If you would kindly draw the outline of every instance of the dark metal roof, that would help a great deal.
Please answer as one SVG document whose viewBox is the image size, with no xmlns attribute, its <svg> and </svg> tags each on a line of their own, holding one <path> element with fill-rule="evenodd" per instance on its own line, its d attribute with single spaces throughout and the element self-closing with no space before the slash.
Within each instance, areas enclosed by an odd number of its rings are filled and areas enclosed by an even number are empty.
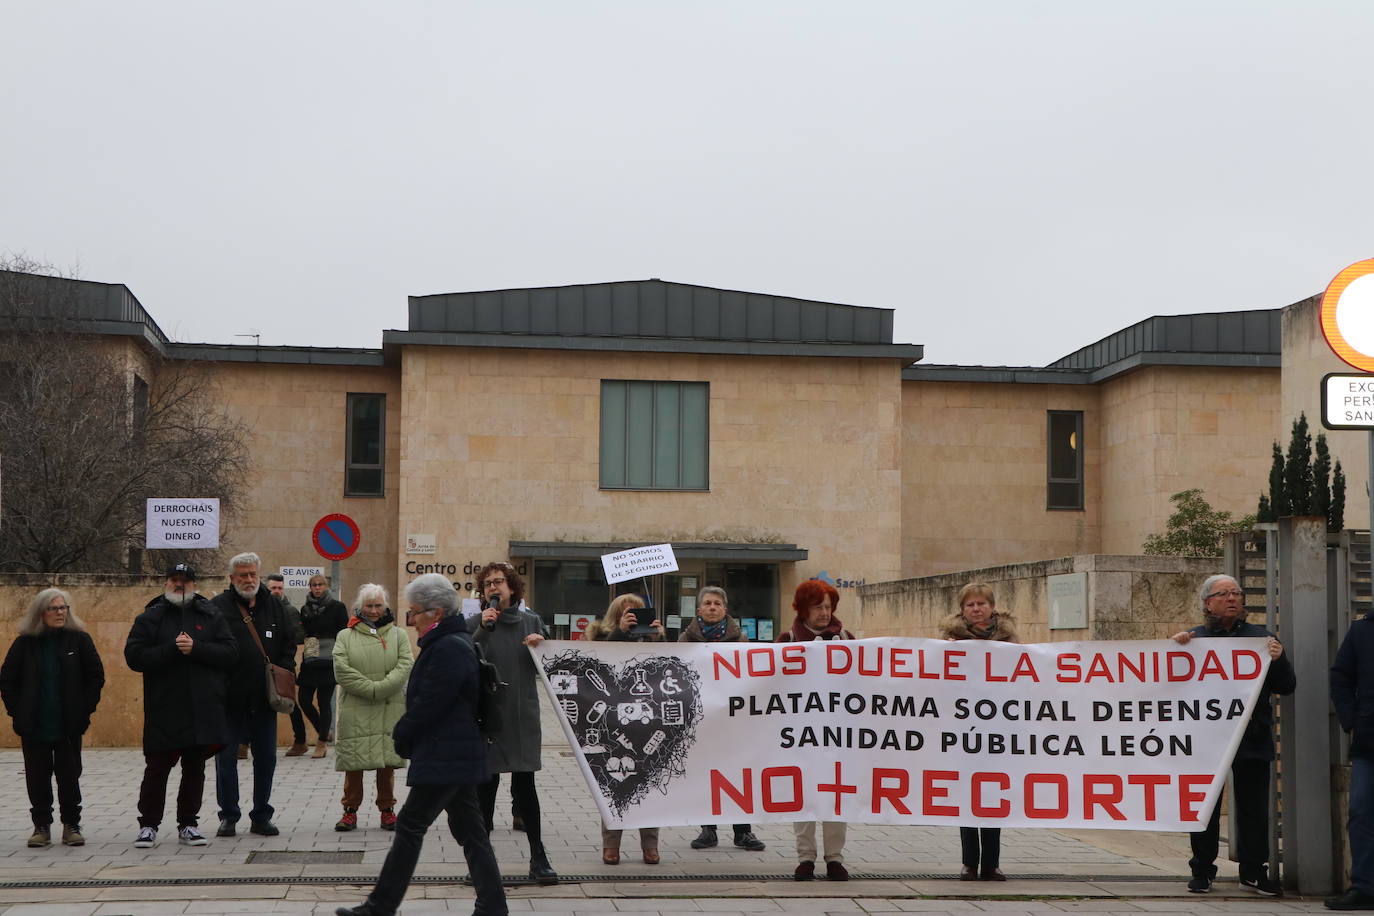
<svg viewBox="0 0 1374 916">
<path fill-rule="evenodd" d="M 1044 367 L 996 367 L 940 365 L 921 365 L 904 368 L 902 375 L 904 381 L 969 382 L 1033 384 L 1094 384 L 1146 366 L 1182 366 L 1280 368 L 1282 309 L 1153 316 L 1080 349 Z"/>
<path fill-rule="evenodd" d="M 386 362 L 383 350 L 366 348 L 342 348 L 205 344 L 174 344 L 167 345 L 167 355 L 173 358 L 230 363 L 261 363 L 340 366 L 383 366 Z"/>
<path fill-rule="evenodd" d="M 0 298 L 0 308 L 6 308 L 5 318 L 51 320 L 58 320 L 77 324 L 74 329 L 90 333 L 111 333 L 142 337 L 163 345 L 168 342 L 168 338 L 130 290 L 124 285 L 1 270 L 8 295 Z"/>
<path fill-rule="evenodd" d="M 1084 385 L 1090 383 L 1089 373 L 1083 370 L 1047 369 L 1032 367 L 994 367 L 947 365 L 932 365 L 911 366 L 902 370 L 903 381 L 977 382 L 992 383 Z"/>
<path fill-rule="evenodd" d="M 1207 313 L 1151 317 L 1097 341 L 1051 363 L 1047 368 L 1097 369 L 1142 353 L 1181 353 L 1279 355 L 1281 351 L 1281 317 L 1283 309 Z"/>
<path fill-rule="evenodd" d="M 489 334 L 798 342 L 836 344 L 892 344 L 892 309 L 870 308 L 652 280 L 413 296 L 409 298 L 409 331 L 414 332 L 455 332 L 465 334 Z"/>
<path fill-rule="evenodd" d="M 458 347 L 713 354 L 726 355 L 849 358 L 894 358 L 910 363 L 921 359 L 923 349 L 919 344 L 863 344 L 704 339 L 688 338 L 594 337 L 406 331 L 388 330 L 383 333 L 383 350 L 389 353 L 403 346 L 447 346 Z"/>
<path fill-rule="evenodd" d="M 672 544 L 675 557 L 690 559 L 728 560 L 742 562 L 799 562 L 808 559 L 809 551 L 792 544 L 737 543 L 732 542 L 693 542 Z M 509 555 L 513 557 L 572 559 L 596 559 L 603 555 L 660 542 L 553 542 L 509 541 Z"/>
</svg>

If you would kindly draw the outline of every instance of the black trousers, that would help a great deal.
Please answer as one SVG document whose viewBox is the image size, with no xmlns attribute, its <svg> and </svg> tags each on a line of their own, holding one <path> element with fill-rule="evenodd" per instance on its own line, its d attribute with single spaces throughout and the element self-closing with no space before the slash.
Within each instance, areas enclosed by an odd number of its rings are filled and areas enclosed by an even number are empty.
<svg viewBox="0 0 1374 916">
<path fill-rule="evenodd" d="M 475 788 L 466 784 L 412 786 L 398 815 L 394 840 L 367 903 L 384 914 L 394 914 L 402 902 L 418 861 L 425 833 L 441 812 L 447 812 L 450 833 L 462 846 L 476 896 L 474 916 L 505 916 L 508 910 L 498 865 L 486 831 Z"/>
<path fill-rule="evenodd" d="M 1000 828 L 980 828 L 960 827 L 962 862 L 964 866 L 988 871 L 1000 867 Z"/>
<path fill-rule="evenodd" d="M 210 746 L 194 746 L 185 748 L 152 752 L 145 752 L 145 768 L 138 799 L 139 827 L 159 827 L 163 819 L 170 772 L 179 761 L 182 767 L 176 807 L 177 826 L 198 826 L 198 818 L 203 799 L 206 761 L 213 756 L 217 748 Z"/>
<path fill-rule="evenodd" d="M 540 805 L 536 790 L 533 771 L 511 773 L 511 790 L 513 812 L 522 818 L 527 836 L 533 851 L 542 841 Z M 493 828 L 493 821 L 496 799 L 500 783 L 500 774 L 494 774 L 487 782 L 478 786 L 483 822 L 488 834 Z"/>
<path fill-rule="evenodd" d="M 333 721 L 333 698 L 336 685 L 332 681 L 328 684 L 298 684 L 298 707 L 316 730 L 319 740 L 324 740 L 331 730 Z"/>
<path fill-rule="evenodd" d="M 21 739 L 27 791 L 31 806 L 31 816 L 36 827 L 49 827 L 53 821 L 53 796 L 52 783 L 55 776 L 57 787 L 57 794 L 62 824 L 80 827 L 82 801 L 79 780 L 82 771 L 81 752 L 81 736 L 62 738 L 55 742 L 41 742 Z"/>
<path fill-rule="evenodd" d="M 1269 851 L 1268 828 L 1270 762 L 1263 760 L 1237 760 L 1232 765 L 1233 795 L 1230 803 L 1236 814 L 1236 835 L 1232 837 L 1232 846 L 1242 879 L 1264 876 Z M 1206 829 L 1189 834 L 1192 854 L 1189 864 L 1193 874 L 1215 878 L 1217 869 L 1214 863 L 1219 852 L 1219 825 L 1221 802 L 1220 797 Z"/>
<path fill-rule="evenodd" d="M 293 744 L 306 744 L 306 732 L 304 719 L 299 702 L 293 709 L 289 717 L 292 726 L 293 738 Z"/>
</svg>

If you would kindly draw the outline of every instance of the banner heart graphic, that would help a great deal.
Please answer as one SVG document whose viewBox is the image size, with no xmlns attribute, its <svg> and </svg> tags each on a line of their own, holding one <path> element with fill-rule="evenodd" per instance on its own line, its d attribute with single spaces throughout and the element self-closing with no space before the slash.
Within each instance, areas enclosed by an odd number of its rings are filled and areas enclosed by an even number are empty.
<svg viewBox="0 0 1374 916">
<path fill-rule="evenodd" d="M 696 727 L 701 718 L 700 675 L 679 658 L 668 656 L 636 657 L 617 667 L 572 649 L 544 659 L 544 667 L 551 687 L 595 779 L 611 808 L 620 816 L 653 788 L 665 793 L 670 780 L 685 775 L 685 762 L 696 737 Z"/>
</svg>

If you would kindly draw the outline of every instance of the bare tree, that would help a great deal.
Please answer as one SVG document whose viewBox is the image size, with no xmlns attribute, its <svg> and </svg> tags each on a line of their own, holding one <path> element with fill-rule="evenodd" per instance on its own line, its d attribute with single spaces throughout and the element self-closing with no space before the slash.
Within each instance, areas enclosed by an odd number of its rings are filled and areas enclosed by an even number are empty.
<svg viewBox="0 0 1374 916">
<path fill-rule="evenodd" d="M 167 358 L 141 345 L 134 359 L 125 337 L 103 337 L 84 332 L 78 287 L 30 262 L 11 258 L 0 266 L 27 268 L 0 272 L 0 452 L 3 493 L 0 520 L 0 570 L 36 572 L 126 570 L 130 549 L 142 546 L 146 499 L 154 497 L 219 497 L 224 515 L 232 515 L 242 501 L 248 464 L 245 428 L 218 403 L 212 366 Z"/>
</svg>

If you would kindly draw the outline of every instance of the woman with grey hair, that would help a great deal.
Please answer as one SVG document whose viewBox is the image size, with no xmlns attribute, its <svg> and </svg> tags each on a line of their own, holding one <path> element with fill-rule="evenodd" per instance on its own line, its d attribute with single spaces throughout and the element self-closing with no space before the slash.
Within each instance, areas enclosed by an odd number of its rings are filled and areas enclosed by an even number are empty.
<svg viewBox="0 0 1374 916">
<path fill-rule="evenodd" d="M 70 594 L 54 587 L 38 592 L 19 621 L 19 633 L 0 667 L 0 696 L 20 738 L 34 830 L 26 845 L 30 847 L 50 846 L 53 815 L 52 781 L 56 778 L 58 803 L 63 826 L 62 843 L 69 846 L 85 845 L 80 828 L 82 801 L 79 780 L 81 773 L 81 741 L 99 701 L 104 682 L 103 666 L 93 641 L 71 605 Z"/>
<path fill-rule="evenodd" d="M 708 585 L 699 591 L 696 617 L 679 635 L 679 642 L 749 642 L 748 637 L 743 632 L 737 621 L 728 614 L 728 596 L 723 588 Z M 756 837 L 749 824 L 734 824 L 734 846 L 751 851 L 763 851 L 766 845 Z M 694 850 L 718 846 L 717 825 L 705 825 L 690 845 Z"/>
<path fill-rule="evenodd" d="M 348 626 L 339 632 L 333 650 L 333 673 L 340 690 L 335 769 L 344 773 L 343 813 L 334 830 L 342 832 L 356 829 L 363 795 L 365 771 L 375 771 L 376 799 L 382 830 L 394 830 L 397 820 L 395 813 L 394 771 L 405 764 L 393 745 L 392 732 L 405 710 L 404 690 L 413 662 L 408 634 L 396 627 L 383 586 L 369 583 L 360 587 Z"/>
<path fill-rule="evenodd" d="M 479 684 L 478 659 L 464 619 L 457 612 L 459 597 L 452 584 L 439 574 L 426 574 L 406 586 L 407 622 L 416 632 L 420 651 L 406 688 L 406 709 L 392 732 L 397 752 L 411 761 L 406 775 L 410 791 L 397 817 L 395 837 L 375 886 L 363 904 L 336 909 L 337 916 L 394 916 L 405 895 L 420 854 L 425 833 L 440 813 L 447 812 L 449 829 L 463 849 L 476 897 L 474 913 L 483 916 L 506 916 L 508 910 L 498 865 L 487 835 L 476 788 L 489 778 L 485 743 L 476 721 Z"/>
</svg>

